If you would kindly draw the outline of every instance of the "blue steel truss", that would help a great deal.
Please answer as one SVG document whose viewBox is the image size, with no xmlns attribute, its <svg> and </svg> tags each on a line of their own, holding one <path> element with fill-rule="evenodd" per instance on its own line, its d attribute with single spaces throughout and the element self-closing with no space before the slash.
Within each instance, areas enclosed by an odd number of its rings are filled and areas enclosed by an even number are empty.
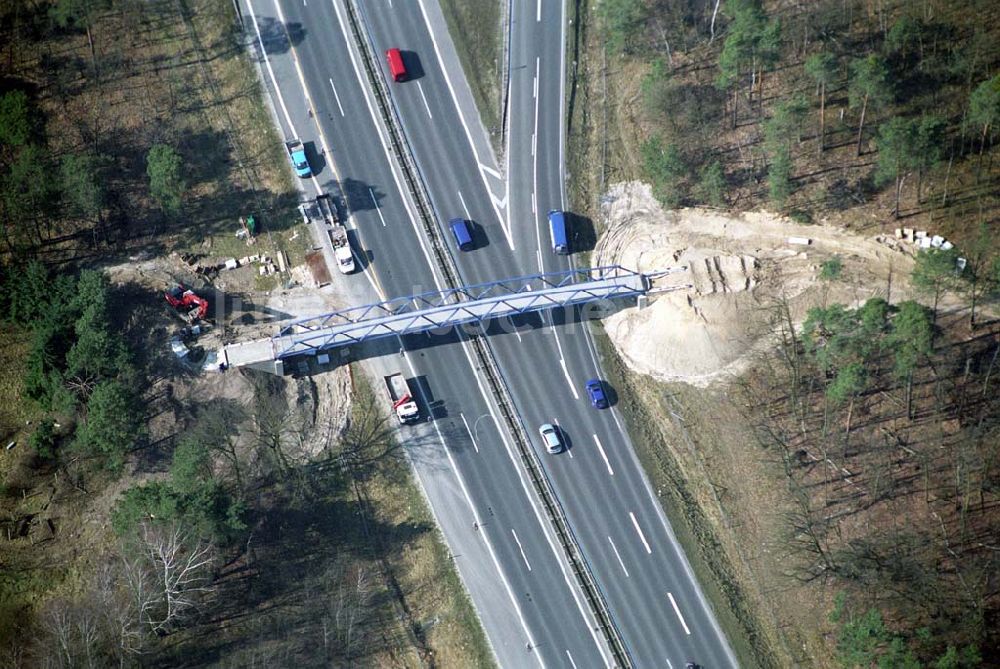
<svg viewBox="0 0 1000 669">
<path fill-rule="evenodd" d="M 533 275 L 399 298 L 289 322 L 271 340 L 274 357 L 278 359 L 382 338 L 411 334 L 528 313 L 551 308 L 572 306 L 600 300 L 625 298 L 645 293 L 649 287 L 647 278 L 642 274 L 616 265 Z"/>
</svg>

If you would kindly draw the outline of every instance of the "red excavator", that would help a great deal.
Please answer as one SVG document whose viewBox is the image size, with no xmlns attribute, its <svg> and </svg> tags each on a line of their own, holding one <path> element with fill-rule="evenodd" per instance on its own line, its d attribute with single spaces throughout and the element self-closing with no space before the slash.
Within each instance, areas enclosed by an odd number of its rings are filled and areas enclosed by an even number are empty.
<svg viewBox="0 0 1000 669">
<path fill-rule="evenodd" d="M 183 319 L 191 325 L 203 319 L 207 314 L 209 305 L 207 300 L 198 296 L 193 290 L 187 288 L 182 284 L 177 284 L 164 293 L 168 303 L 177 310 Z"/>
</svg>

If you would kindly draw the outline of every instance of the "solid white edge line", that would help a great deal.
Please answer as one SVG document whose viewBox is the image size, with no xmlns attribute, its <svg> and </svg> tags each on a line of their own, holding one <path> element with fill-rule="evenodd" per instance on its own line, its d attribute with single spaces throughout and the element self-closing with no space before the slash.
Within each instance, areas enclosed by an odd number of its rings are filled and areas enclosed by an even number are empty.
<svg viewBox="0 0 1000 669">
<path fill-rule="evenodd" d="M 410 219 L 411 224 L 418 232 L 417 236 L 429 267 L 432 272 L 432 276 L 439 289 L 441 285 L 436 267 L 430 260 L 430 255 L 426 247 L 423 237 L 419 232 L 409 200 L 397 174 L 396 168 L 378 122 L 378 118 L 374 112 L 365 80 L 362 76 L 353 50 L 348 46 L 352 43 L 344 25 L 344 19 L 336 0 L 331 0 L 341 28 L 352 64 L 365 98 L 374 126 L 379 137 L 394 180 Z M 496 571 L 501 580 L 519 620 L 522 628 L 531 646 L 535 647 L 536 643 L 518 602 L 502 568 L 488 535 L 484 532 L 482 536 L 489 552 Z M 469 493 L 465 481 L 447 446 L 436 420 L 432 425 L 436 433 L 462 492 L 478 523 L 478 513 Z M 408 354 L 405 358 L 412 374 L 416 376 L 415 370 Z M 534 654 L 540 666 L 544 668 L 545 664 L 540 654 Z M 426 399 L 422 395 L 422 388 L 417 388 L 426 406 Z M 476 373 L 477 381 L 482 394 L 483 389 Z M 598 648 L 603 658 L 604 652 L 599 643 Z M 475 370 L 470 358 L 470 368 Z M 492 415 L 492 407 L 487 403 Z"/>
<path fill-rule="evenodd" d="M 534 143 L 538 133 L 539 101 L 539 96 L 537 92 L 540 86 L 540 58 L 536 56 L 536 65 L 535 84 L 536 94 L 534 97 L 534 114 L 532 144 L 532 210 L 535 217 L 536 229 L 539 224 L 540 207 L 538 205 L 537 199 L 538 167 L 538 160 L 537 155 L 534 149 Z M 509 173 L 507 178 L 510 179 Z M 540 238 L 540 231 L 538 235 Z"/>
<path fill-rule="evenodd" d="M 610 475 L 614 477 L 614 472 L 608 458 L 598 437 L 597 434 L 593 434 L 594 441 L 595 441 L 599 450 L 600 454 L 605 462 Z"/>
<path fill-rule="evenodd" d="M 631 578 L 626 568 L 618 550 L 611 537 L 607 536 L 608 540 L 622 569 L 627 578 Z"/>
<path fill-rule="evenodd" d="M 630 511 L 629 514 L 634 527 L 646 550 L 648 554 L 652 554 L 651 548 L 644 535 L 633 512 Z"/>
<path fill-rule="evenodd" d="M 559 160 L 560 194 L 561 207 L 564 211 L 567 207 L 566 196 L 566 187 L 564 152 L 564 147 L 566 131 L 566 100 L 565 89 L 566 67 L 565 61 L 566 53 L 566 4 L 565 0 L 561 3 L 561 13 L 560 17 L 561 29 L 560 69 L 560 115 Z"/>
<path fill-rule="evenodd" d="M 577 590 L 578 586 L 567 570 L 568 565 L 564 564 L 565 556 L 557 548 L 550 528 L 546 523 L 533 495 L 533 490 L 525 480 L 519 458 L 514 454 L 507 430 L 498 430 L 503 444 L 527 498 L 558 565 L 567 586 L 606 666 L 611 666 L 608 653 L 597 633 L 598 626 L 593 618 L 588 618 L 589 609 L 585 609 Z M 477 386 L 494 420 L 498 426 L 502 425 L 496 413 L 494 400 L 487 392 L 477 371 L 476 375 Z M 476 371 L 477 367 L 470 352 L 467 337 L 461 333 L 463 352 L 466 356 L 470 366 Z"/>
<path fill-rule="evenodd" d="M 667 594 L 671 604 L 687 635 L 690 635 L 691 633 L 682 614 L 681 613 L 672 593 L 668 592 Z"/>
<path fill-rule="evenodd" d="M 265 48 L 257 19 L 252 7 L 252 3 L 248 1 L 246 3 L 256 32 L 261 49 L 262 56 L 276 92 L 280 106 L 291 131 L 294 137 L 296 133 L 282 95 L 278 86 L 276 77 L 271 66 L 269 58 Z"/>
<path fill-rule="evenodd" d="M 528 640 L 532 647 L 537 646 L 512 589 L 504 573 L 487 534 L 484 529 L 480 533 L 487 548 L 499 576 L 506 590 Z M 483 524 L 475 505 L 472 500 L 463 476 L 457 466 L 436 421 L 431 421 L 432 426 L 444 451 L 473 515 L 475 523 L 482 528 Z M 404 351 L 404 357 L 412 376 L 416 378 L 417 374 L 409 354 Z M 423 390 L 418 384 L 417 391 L 421 398 L 421 402 L 426 406 L 427 402 L 423 394 Z M 540 665 L 545 666 L 540 655 L 536 655 Z M 402 339 L 398 340 L 402 348 Z"/>
<path fill-rule="evenodd" d="M 427 32 L 431 39 L 438 62 L 451 96 L 471 150 L 476 163 L 480 165 L 481 161 L 466 120 L 458 103 L 448 70 L 444 66 L 443 59 L 440 52 L 440 48 L 435 37 L 434 32 L 431 28 L 423 0 L 417 0 L 427 28 Z M 512 232 L 500 212 L 495 199 L 491 197 L 495 214 L 507 239 L 510 248 L 513 252 L 515 248 Z M 487 193 L 492 193 L 484 172 L 480 169 L 480 176 Z"/>
<path fill-rule="evenodd" d="M 312 115 L 315 110 L 309 90 L 305 83 L 305 78 L 298 59 L 295 47 L 291 43 L 291 39 L 287 32 L 287 27 L 288 23 L 285 18 L 278 0 L 274 0 L 274 5 L 280 22 L 285 31 L 290 43 L 289 52 L 306 100 L 307 111 Z M 322 193 L 322 189 L 320 185 L 316 174 L 310 169 L 310 179 L 318 193 Z M 328 148 L 323 140 L 324 150 Z M 322 132 L 320 131 L 320 135 L 322 139 Z"/>
<path fill-rule="evenodd" d="M 464 413 L 460 412 L 460 416 L 464 424 L 476 451 L 478 454 L 480 451 L 477 442 L 471 429 L 464 415 Z"/>
<path fill-rule="evenodd" d="M 534 497 L 531 492 L 509 442 L 507 431 L 499 430 L 500 435 L 527 498 L 535 514 L 537 520 L 548 543 L 576 605 L 590 632 L 595 644 L 605 664 L 610 666 L 610 662 L 608 652 L 597 633 L 597 627 L 588 616 L 588 611 L 584 606 L 577 591 L 578 585 L 571 577 L 564 562 L 565 558 L 559 551 Z M 354 51 L 348 48 L 353 67 L 385 154 L 398 190 L 403 196 L 402 198 L 412 225 L 416 231 L 418 240 L 437 287 L 441 291 L 442 280 L 431 258 L 422 233 L 416 222 L 412 205 L 402 185 L 377 116 L 374 110 L 366 80 L 361 74 Z M 506 588 L 521 619 L 522 625 L 530 639 L 530 633 L 520 612 L 520 607 L 515 600 L 497 559 L 490 545 L 491 555 Z M 487 393 L 477 371 L 475 375 L 479 390 L 497 425 L 502 425 L 498 417 L 491 397 Z M 344 25 L 345 21 L 336 0 L 331 0 L 347 45 L 352 43 Z M 468 348 L 468 342 L 463 334 L 462 349 L 467 358 L 471 369 L 476 370 L 476 365 Z M 465 486 L 454 461 L 448 452 L 449 461 L 460 482 Z M 421 9 L 427 24 L 426 11 L 421 1 Z M 444 441 L 435 422 L 435 427 L 443 445 Z M 537 657 L 539 663 L 544 667 L 540 653 Z M 440 63 L 441 61 L 440 53 L 436 52 Z M 515 248 L 511 241 L 511 249 Z"/>
<path fill-rule="evenodd" d="M 354 51 L 348 46 L 347 50 L 361 90 L 381 144 L 395 184 L 408 215 L 412 226 L 416 232 L 418 240 L 437 288 L 441 290 L 443 284 L 436 265 L 431 261 L 431 256 L 423 236 L 416 222 L 416 216 L 406 190 L 403 186 L 398 170 L 379 121 L 380 117 L 376 113 L 373 106 L 367 80 L 361 73 Z M 336 0 L 330 0 L 335 10 L 345 40 L 345 44 L 349 45 L 353 43 L 345 28 L 345 20 L 341 13 L 340 7 Z"/>
<path fill-rule="evenodd" d="M 638 476 L 657 517 L 667 536 L 670 543 L 669 547 L 677 556 L 689 581 L 693 584 L 697 598 L 716 636 L 720 640 L 730 666 L 737 667 L 738 663 L 728 639 L 723 632 L 714 614 L 705 597 L 686 556 L 680 548 L 675 535 L 658 498 L 636 454 L 630 438 L 624 426 L 618 416 L 616 408 L 611 408 L 612 416 L 624 440 L 626 455 Z M 592 335 L 589 328 L 585 328 L 585 338 L 595 369 L 601 369 L 596 356 L 596 346 L 592 340 Z"/>
</svg>

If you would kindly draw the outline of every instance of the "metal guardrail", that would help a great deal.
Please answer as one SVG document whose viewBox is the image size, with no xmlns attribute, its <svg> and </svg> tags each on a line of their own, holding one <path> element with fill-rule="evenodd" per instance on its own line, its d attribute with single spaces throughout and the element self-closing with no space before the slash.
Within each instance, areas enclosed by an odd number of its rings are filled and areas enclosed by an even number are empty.
<svg viewBox="0 0 1000 669">
<path fill-rule="evenodd" d="M 572 570 L 616 662 L 618 667 L 633 667 L 632 662 L 620 633 L 557 500 L 553 489 L 532 448 L 505 381 L 484 337 L 472 334 L 469 339 L 481 368 L 486 375 L 490 390 L 509 428 L 532 483 L 544 506 Z M 364 63 L 367 76 L 389 134 L 392 151 L 400 162 L 406 184 L 418 208 L 420 219 L 431 245 L 435 260 L 447 283 L 452 289 L 462 286 L 454 260 L 442 238 L 423 182 L 401 129 L 401 124 L 394 111 L 387 88 L 373 57 L 376 50 L 371 41 L 366 39 L 362 29 L 356 0 L 345 0 L 351 30 Z"/>
</svg>

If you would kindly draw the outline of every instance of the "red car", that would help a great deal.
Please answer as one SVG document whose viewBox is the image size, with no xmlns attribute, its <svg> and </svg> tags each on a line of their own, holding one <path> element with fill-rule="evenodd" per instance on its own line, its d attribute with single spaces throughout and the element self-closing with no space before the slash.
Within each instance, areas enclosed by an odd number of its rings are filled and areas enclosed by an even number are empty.
<svg viewBox="0 0 1000 669">
<path fill-rule="evenodd" d="M 391 48 L 386 51 L 386 56 L 390 71 L 394 81 L 399 82 L 405 81 L 408 74 L 399 48 Z"/>
</svg>

